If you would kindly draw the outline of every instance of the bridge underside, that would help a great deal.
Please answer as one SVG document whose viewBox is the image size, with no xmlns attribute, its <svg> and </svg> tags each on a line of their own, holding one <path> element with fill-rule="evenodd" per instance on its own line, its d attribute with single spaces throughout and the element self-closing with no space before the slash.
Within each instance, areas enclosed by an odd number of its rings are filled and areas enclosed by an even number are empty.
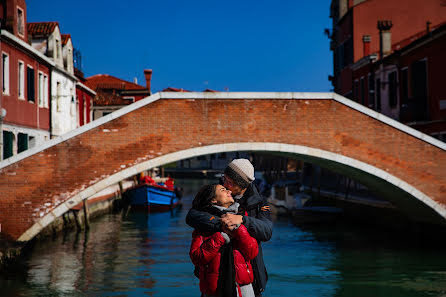
<svg viewBox="0 0 446 297">
<path fill-rule="evenodd" d="M 446 219 L 432 207 L 428 205 L 418 197 L 413 196 L 410 192 L 413 189 L 409 188 L 405 189 L 397 186 L 391 183 L 385 179 L 345 164 L 339 163 L 331 160 L 323 159 L 311 156 L 285 153 L 275 153 L 275 154 L 286 157 L 297 159 L 314 164 L 350 178 L 359 182 L 364 185 L 376 195 L 376 196 L 388 201 L 410 220 L 416 222 L 446 226 Z"/>
<path fill-rule="evenodd" d="M 49 142 L 40 148 L 34 148 L 0 163 L 0 222 L 3 232 L 20 241 L 28 241 L 58 217 L 83 200 L 116 183 L 139 172 L 179 160 L 212 153 L 235 151 L 254 151 L 287 154 L 349 176 L 365 185 L 390 202 L 416 221 L 444 224 L 446 220 L 446 145 L 438 141 L 338 95 L 330 93 L 223 93 L 159 93 L 142 100 Z"/>
</svg>

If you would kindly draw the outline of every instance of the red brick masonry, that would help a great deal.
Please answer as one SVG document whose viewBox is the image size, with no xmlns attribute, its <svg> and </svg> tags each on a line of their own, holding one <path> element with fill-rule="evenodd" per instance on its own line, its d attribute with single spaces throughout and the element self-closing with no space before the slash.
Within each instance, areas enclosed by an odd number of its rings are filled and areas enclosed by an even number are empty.
<svg viewBox="0 0 446 297">
<path fill-rule="evenodd" d="M 414 137 L 332 99 L 297 99 L 161 99 L 124 115 L 6 167 L 0 170 L 0 220 L 2 231 L 16 239 L 54 208 L 93 184 L 123 169 L 159 156 L 187 149 L 215 144 L 247 142 L 262 142 L 292 144 L 311 147 L 343 155 L 377 167 L 408 183 L 444 207 L 446 203 L 446 154 L 445 150 Z"/>
</svg>

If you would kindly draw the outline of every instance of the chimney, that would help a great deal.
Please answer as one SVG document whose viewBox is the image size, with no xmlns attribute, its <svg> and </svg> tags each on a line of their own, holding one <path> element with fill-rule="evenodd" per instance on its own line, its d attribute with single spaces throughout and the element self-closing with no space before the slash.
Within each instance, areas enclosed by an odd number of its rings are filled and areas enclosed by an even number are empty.
<svg viewBox="0 0 446 297">
<path fill-rule="evenodd" d="M 370 35 L 363 35 L 363 56 L 365 57 L 370 55 L 370 43 L 371 39 Z"/>
<path fill-rule="evenodd" d="M 151 84 L 152 70 L 150 69 L 145 69 L 144 72 L 144 74 L 146 82 L 146 86 L 147 90 L 151 93 Z"/>
<path fill-rule="evenodd" d="M 378 21 L 378 27 L 380 34 L 380 58 L 382 58 L 390 54 L 391 52 L 392 46 L 391 39 L 391 35 L 390 28 L 391 30 L 393 24 L 391 20 L 380 20 L 382 21 Z"/>
</svg>

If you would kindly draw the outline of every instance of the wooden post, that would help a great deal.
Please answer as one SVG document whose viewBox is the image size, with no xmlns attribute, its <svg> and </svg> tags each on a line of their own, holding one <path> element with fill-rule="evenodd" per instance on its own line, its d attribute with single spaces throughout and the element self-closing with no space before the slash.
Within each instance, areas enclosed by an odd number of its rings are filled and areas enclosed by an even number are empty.
<svg viewBox="0 0 446 297">
<path fill-rule="evenodd" d="M 85 199 L 83 200 L 83 204 L 84 216 L 85 228 L 88 229 L 90 228 L 89 219 L 89 215 L 87 201 L 89 199 Z"/>
<path fill-rule="evenodd" d="M 122 181 L 120 181 L 119 183 L 118 181 L 119 189 L 119 198 L 122 199 L 122 195 L 124 191 L 123 188 Z"/>
<path fill-rule="evenodd" d="M 79 221 L 78 214 L 76 210 L 72 210 L 74 217 L 77 229 L 77 230 L 81 230 L 82 229 L 81 225 Z"/>
</svg>

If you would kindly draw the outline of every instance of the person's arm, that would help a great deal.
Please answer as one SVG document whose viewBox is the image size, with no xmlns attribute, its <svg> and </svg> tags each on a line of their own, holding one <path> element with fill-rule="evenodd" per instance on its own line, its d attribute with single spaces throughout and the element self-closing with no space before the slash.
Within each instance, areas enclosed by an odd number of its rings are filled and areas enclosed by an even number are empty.
<svg viewBox="0 0 446 297">
<path fill-rule="evenodd" d="M 233 238 L 236 239 L 236 243 L 238 248 L 242 254 L 246 261 L 247 260 L 251 260 L 255 258 L 257 256 L 258 252 L 258 244 L 256 239 L 252 237 L 251 237 L 246 228 L 244 225 L 240 225 L 239 228 L 233 230 L 232 233 Z"/>
<path fill-rule="evenodd" d="M 253 237 L 259 241 L 267 241 L 271 239 L 272 233 L 272 223 L 270 217 L 270 213 L 268 204 L 264 201 L 259 210 L 258 216 L 257 218 L 249 216 L 238 215 L 230 214 L 224 214 L 222 217 L 222 223 L 228 226 L 232 230 L 236 225 L 244 224 L 248 230 L 249 234 Z"/>
<path fill-rule="evenodd" d="M 197 266 L 204 265 L 208 264 L 217 254 L 221 246 L 225 243 L 225 239 L 223 237 L 220 232 L 216 232 L 211 236 L 205 240 L 203 240 L 203 236 L 201 236 L 194 230 L 189 254 L 193 264 Z"/>
<path fill-rule="evenodd" d="M 206 212 L 199 211 L 195 209 L 191 208 L 188 213 L 186 217 L 186 223 L 193 228 L 201 232 L 205 232 L 212 233 L 221 231 L 221 222 L 219 217 L 210 214 Z"/>
<path fill-rule="evenodd" d="M 250 235 L 256 239 L 260 241 L 267 241 L 271 239 L 272 233 L 272 225 L 269 208 L 268 204 L 265 201 L 259 211 L 258 218 L 253 217 L 249 216 L 243 216 L 243 223 L 246 227 Z"/>
</svg>

